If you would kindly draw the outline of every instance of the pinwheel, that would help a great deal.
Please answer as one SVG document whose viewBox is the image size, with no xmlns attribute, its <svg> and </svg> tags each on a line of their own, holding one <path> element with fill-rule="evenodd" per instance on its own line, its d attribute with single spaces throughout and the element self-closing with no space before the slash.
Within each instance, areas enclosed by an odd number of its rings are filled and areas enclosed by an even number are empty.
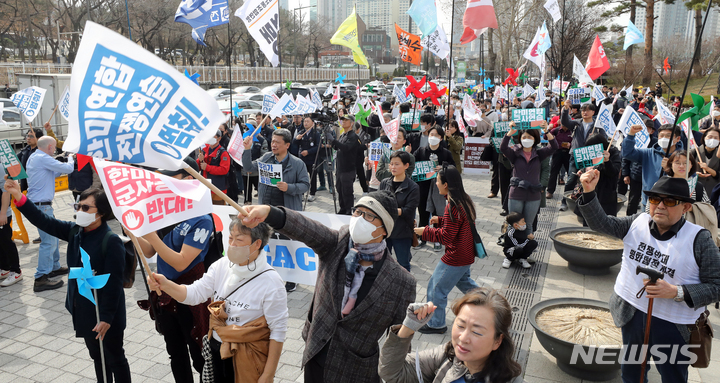
<svg viewBox="0 0 720 383">
<path fill-rule="evenodd" d="M 366 84 L 365 86 L 368 93 L 372 93 L 374 89 L 374 86 L 370 85 L 371 84 Z"/>
<path fill-rule="evenodd" d="M 287 81 L 286 79 L 285 86 L 287 90 L 291 90 L 291 86 L 292 84 L 290 80 L 288 79 Z"/>
<path fill-rule="evenodd" d="M 199 73 L 195 73 L 192 75 L 189 74 L 189 73 L 186 68 L 184 72 L 184 73 L 187 78 L 188 78 L 196 84 L 199 85 L 198 79 L 200 76 L 200 74 Z"/>
<path fill-rule="evenodd" d="M 666 74 L 668 73 L 671 68 L 671 66 L 668 61 L 669 57 L 666 57 L 664 61 L 663 68 Z"/>
<path fill-rule="evenodd" d="M 405 76 L 410 81 L 410 85 L 406 87 L 406 96 L 408 96 L 412 93 L 415 97 L 419 98 L 423 98 L 423 94 L 421 91 L 422 87 L 426 84 L 426 75 L 418 82 L 413 76 Z"/>
<path fill-rule="evenodd" d="M 524 81 L 528 79 L 527 75 L 524 73 L 522 73 L 518 78 L 519 81 Z"/>
<path fill-rule="evenodd" d="M 336 77 L 335 82 L 340 84 L 344 84 L 344 80 L 346 77 L 346 75 L 342 75 L 339 73 L 336 74 L 338 75 L 337 78 Z"/>
<path fill-rule="evenodd" d="M 239 116 L 241 114 L 244 109 L 245 108 L 239 108 L 239 106 L 237 102 L 233 103 L 235 104 L 232 109 L 233 113 L 235 116 Z"/>
<path fill-rule="evenodd" d="M 94 275 L 91 266 L 89 256 L 84 249 L 80 248 L 82 267 L 70 267 L 68 279 L 77 279 L 78 292 L 89 300 L 95 305 L 97 305 L 92 293 L 91 289 L 100 289 L 105 286 L 109 278 L 110 274 Z"/>
<path fill-rule="evenodd" d="M 511 68 L 506 68 L 506 70 L 509 74 L 509 75 L 506 79 L 502 84 L 502 85 L 506 85 L 511 84 L 515 86 L 519 85 L 518 84 L 516 80 L 520 74 L 518 70 L 515 70 Z"/>
<path fill-rule="evenodd" d="M 488 89 L 494 87 L 494 85 L 491 80 L 490 78 L 485 78 L 484 83 L 485 88 Z"/>
<path fill-rule="evenodd" d="M 698 125 L 698 121 L 704 117 L 709 115 L 712 103 L 705 105 L 703 97 L 697 94 L 691 94 L 694 106 L 690 109 L 683 113 L 679 118 L 677 122 L 679 124 L 686 119 L 690 118 L 692 130 L 697 131 L 699 130 Z"/>
<path fill-rule="evenodd" d="M 445 93 L 447 89 L 446 88 L 438 89 L 436 84 L 432 82 L 428 82 L 431 89 L 429 91 L 422 94 L 422 99 L 431 98 L 433 104 L 437 106 L 440 106 L 440 102 L 438 101 L 438 97 L 442 97 Z"/>
<path fill-rule="evenodd" d="M 367 117 L 369 117 L 372 111 L 371 109 L 365 110 L 362 105 L 358 103 L 357 106 L 358 107 L 360 111 L 355 114 L 355 120 L 359 122 L 361 125 L 365 126 L 369 126 L 368 122 L 367 121 Z"/>
</svg>

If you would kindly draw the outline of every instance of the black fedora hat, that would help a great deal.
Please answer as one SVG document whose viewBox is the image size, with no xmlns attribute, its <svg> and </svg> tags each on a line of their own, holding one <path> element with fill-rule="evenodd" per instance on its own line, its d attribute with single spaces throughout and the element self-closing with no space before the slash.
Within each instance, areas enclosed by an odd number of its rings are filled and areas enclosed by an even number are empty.
<svg viewBox="0 0 720 383">
<path fill-rule="evenodd" d="M 662 195 L 668 197 L 684 202 L 692 203 L 696 201 L 690 196 L 690 192 L 687 180 L 680 178 L 675 178 L 667 176 L 663 176 L 656 182 L 650 190 L 645 190 L 644 193 L 649 196 L 658 196 Z"/>
</svg>

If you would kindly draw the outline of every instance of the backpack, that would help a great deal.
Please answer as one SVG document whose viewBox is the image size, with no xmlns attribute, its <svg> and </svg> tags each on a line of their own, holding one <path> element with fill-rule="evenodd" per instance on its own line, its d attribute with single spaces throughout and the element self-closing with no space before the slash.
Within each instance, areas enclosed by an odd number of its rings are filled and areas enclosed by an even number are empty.
<svg viewBox="0 0 720 383">
<path fill-rule="evenodd" d="M 212 264 L 216 261 L 222 258 L 224 253 L 223 244 L 223 239 L 222 232 L 217 232 L 212 214 L 210 214 L 213 226 L 213 235 L 210 236 L 210 240 L 208 250 L 205 256 L 204 261 L 205 270 L 207 271 Z"/>
</svg>

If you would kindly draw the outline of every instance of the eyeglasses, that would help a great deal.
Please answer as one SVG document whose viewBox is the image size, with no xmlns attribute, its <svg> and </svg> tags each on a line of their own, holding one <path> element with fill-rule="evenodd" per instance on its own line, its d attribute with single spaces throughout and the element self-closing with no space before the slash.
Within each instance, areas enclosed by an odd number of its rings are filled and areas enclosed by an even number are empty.
<svg viewBox="0 0 720 383">
<path fill-rule="evenodd" d="M 352 216 L 356 217 L 361 216 L 367 221 L 373 224 L 375 220 L 380 218 L 379 217 L 369 212 L 361 210 L 357 207 L 353 207 L 352 209 L 351 207 Z"/>
<path fill-rule="evenodd" d="M 92 208 L 96 208 L 96 206 L 89 205 L 76 203 L 72 205 L 76 212 L 77 211 L 82 210 L 83 212 L 87 212 Z"/>
<path fill-rule="evenodd" d="M 673 207 L 681 203 L 682 202 L 678 200 L 673 198 L 668 197 L 650 196 L 649 195 L 648 200 L 649 203 L 655 205 L 659 205 L 662 201 L 664 205 L 666 207 Z"/>
</svg>

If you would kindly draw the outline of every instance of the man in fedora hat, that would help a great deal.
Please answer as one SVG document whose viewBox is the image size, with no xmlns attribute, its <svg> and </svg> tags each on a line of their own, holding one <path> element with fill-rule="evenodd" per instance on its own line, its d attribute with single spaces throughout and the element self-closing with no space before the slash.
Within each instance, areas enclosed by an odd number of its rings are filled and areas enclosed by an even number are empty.
<svg viewBox="0 0 720 383">
<path fill-rule="evenodd" d="M 610 217 L 605 214 L 596 198 L 595 189 L 600 176 L 599 171 L 591 169 L 580 177 L 584 193 L 578 204 L 580 210 L 591 229 L 623 239 L 624 245 L 622 265 L 614 286 L 614 293 L 610 296 L 609 306 L 616 326 L 621 328 L 625 353 L 622 361 L 640 361 L 649 299 L 654 297 L 650 336 L 648 345 L 663 382 L 686 382 L 688 377 L 688 364 L 692 363 L 691 354 L 686 351 L 677 352 L 677 348 L 688 344 L 690 337 L 689 325 L 695 324 L 707 305 L 718 301 L 720 294 L 720 252 L 714 243 L 709 231 L 684 219 L 683 215 L 693 207 L 687 181 L 681 178 L 661 177 L 650 190 L 643 191 L 648 196 L 649 213 L 639 213 L 629 217 Z M 637 266 L 654 269 L 665 275 L 653 285 L 646 285 L 646 297 L 638 293 L 648 281 L 643 275 L 636 275 Z M 641 370 L 640 362 L 630 363 L 624 362 L 621 367 L 623 382 L 638 382 Z"/>
</svg>

